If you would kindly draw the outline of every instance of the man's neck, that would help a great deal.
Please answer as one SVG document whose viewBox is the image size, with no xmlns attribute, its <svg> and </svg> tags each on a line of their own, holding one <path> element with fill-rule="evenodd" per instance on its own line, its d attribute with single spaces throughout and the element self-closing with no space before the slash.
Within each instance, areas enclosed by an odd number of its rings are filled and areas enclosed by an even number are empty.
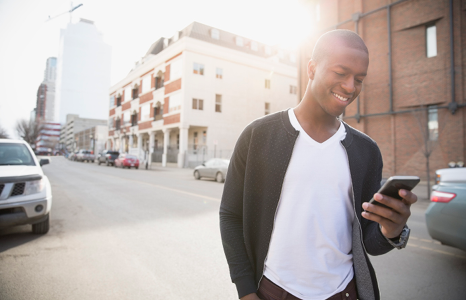
<svg viewBox="0 0 466 300">
<path fill-rule="evenodd" d="M 303 129 L 311 138 L 320 143 L 324 142 L 335 134 L 338 130 L 341 123 L 337 118 L 328 115 L 315 113 L 319 110 L 310 105 L 310 101 L 306 101 L 304 98 L 299 105 L 294 108 L 294 112 L 298 121 Z"/>
</svg>

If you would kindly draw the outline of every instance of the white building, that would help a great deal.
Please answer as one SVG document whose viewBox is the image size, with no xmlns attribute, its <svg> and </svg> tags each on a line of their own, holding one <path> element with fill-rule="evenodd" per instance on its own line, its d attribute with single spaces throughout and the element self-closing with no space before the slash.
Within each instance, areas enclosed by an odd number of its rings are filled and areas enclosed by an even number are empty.
<svg viewBox="0 0 466 300">
<path fill-rule="evenodd" d="M 105 119 L 101 120 L 98 119 L 80 118 L 79 115 L 71 114 L 66 115 L 66 123 L 62 126 L 60 134 L 60 140 L 61 148 L 65 153 L 68 152 L 76 151 L 79 149 L 78 142 L 76 138 L 75 134 L 90 128 L 100 128 L 97 133 L 99 133 L 101 129 L 101 126 L 107 126 L 107 122 Z M 97 140 L 102 141 L 105 143 L 107 139 L 107 134 L 98 134 L 98 137 L 95 133 L 94 136 Z"/>
<path fill-rule="evenodd" d="M 58 121 L 62 124 L 66 123 L 66 114 L 78 114 L 85 118 L 102 119 L 107 119 L 108 106 L 102 99 L 107 98 L 110 82 L 111 47 L 103 42 L 102 36 L 92 21 L 82 19 L 77 23 L 68 25 L 66 29 L 62 29 L 60 37 L 57 71 L 56 94 L 56 112 L 58 117 Z"/>
<path fill-rule="evenodd" d="M 289 53 L 225 31 L 194 22 L 169 39 L 161 38 L 151 46 L 147 53 L 128 75 L 110 89 L 109 147 L 113 149 L 138 155 L 140 159 L 161 162 L 164 167 L 169 163 L 177 163 L 179 167 L 191 167 L 211 157 L 230 157 L 239 134 L 249 122 L 264 115 L 295 106 L 298 102 L 297 93 L 297 71 L 294 53 Z"/>
</svg>

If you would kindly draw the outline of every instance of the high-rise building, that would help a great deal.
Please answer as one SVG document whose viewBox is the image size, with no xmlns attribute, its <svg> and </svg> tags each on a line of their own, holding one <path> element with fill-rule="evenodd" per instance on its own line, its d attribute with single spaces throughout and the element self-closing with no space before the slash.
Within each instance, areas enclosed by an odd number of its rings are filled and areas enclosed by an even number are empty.
<svg viewBox="0 0 466 300">
<path fill-rule="evenodd" d="M 58 116 L 58 123 L 66 124 L 66 114 L 78 114 L 86 118 L 103 119 L 107 119 L 108 109 L 108 104 L 107 100 L 110 82 L 111 47 L 104 42 L 102 35 L 97 29 L 92 21 L 81 19 L 78 23 L 68 24 L 67 28 L 61 30 L 58 59 L 57 58 L 56 105 L 55 110 Z"/>
<path fill-rule="evenodd" d="M 43 82 L 40 85 L 37 92 L 36 111 L 35 120 L 42 122 L 57 122 L 57 116 L 55 110 L 56 106 L 55 95 L 55 90 L 56 68 L 57 60 L 54 56 L 47 59 Z"/>
</svg>

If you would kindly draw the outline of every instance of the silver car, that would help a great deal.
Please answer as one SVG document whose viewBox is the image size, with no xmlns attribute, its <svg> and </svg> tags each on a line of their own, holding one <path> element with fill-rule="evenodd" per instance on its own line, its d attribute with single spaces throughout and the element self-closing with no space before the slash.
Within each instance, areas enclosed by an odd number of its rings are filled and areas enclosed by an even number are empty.
<svg viewBox="0 0 466 300">
<path fill-rule="evenodd" d="M 201 165 L 197 166 L 194 170 L 193 174 L 195 179 L 199 180 L 201 178 L 212 178 L 221 183 L 225 180 L 230 160 L 224 159 L 215 158 L 207 161 Z"/>
</svg>

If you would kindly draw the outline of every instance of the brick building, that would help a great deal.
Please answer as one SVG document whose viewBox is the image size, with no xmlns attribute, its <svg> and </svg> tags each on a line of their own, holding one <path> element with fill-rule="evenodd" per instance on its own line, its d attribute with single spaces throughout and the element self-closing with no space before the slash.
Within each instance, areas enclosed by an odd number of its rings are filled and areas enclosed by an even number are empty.
<svg viewBox="0 0 466 300">
<path fill-rule="evenodd" d="M 316 39 L 324 32 L 338 28 L 356 31 L 364 40 L 369 50 L 370 62 L 368 73 L 360 96 L 348 107 L 343 116 L 347 123 L 371 136 L 378 144 L 382 152 L 384 163 L 383 177 L 388 177 L 392 175 L 419 175 L 423 180 L 427 180 L 427 162 L 429 162 L 430 177 L 431 181 L 436 169 L 447 167 L 450 161 L 458 162 L 465 160 L 466 126 L 465 92 L 466 82 L 466 0 L 404 0 L 400 1 L 380 0 L 320 0 L 310 5 L 310 9 L 316 14 L 315 32 L 311 33 L 299 53 L 298 76 L 300 98 L 304 94 L 308 80 L 306 69 Z"/>
</svg>

